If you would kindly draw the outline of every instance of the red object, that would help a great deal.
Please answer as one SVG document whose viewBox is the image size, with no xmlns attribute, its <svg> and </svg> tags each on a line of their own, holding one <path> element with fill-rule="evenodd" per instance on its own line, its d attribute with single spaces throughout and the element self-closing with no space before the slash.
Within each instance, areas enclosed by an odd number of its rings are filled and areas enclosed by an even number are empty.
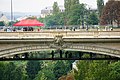
<svg viewBox="0 0 120 80">
<path fill-rule="evenodd" d="M 44 24 L 40 22 L 35 19 L 26 19 L 22 20 L 12 25 L 15 26 L 44 26 Z"/>
</svg>

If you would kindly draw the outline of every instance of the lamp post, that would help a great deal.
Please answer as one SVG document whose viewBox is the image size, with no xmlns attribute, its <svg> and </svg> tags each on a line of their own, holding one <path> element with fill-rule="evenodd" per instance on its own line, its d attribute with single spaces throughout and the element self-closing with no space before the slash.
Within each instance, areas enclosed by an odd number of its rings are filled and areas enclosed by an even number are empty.
<svg viewBox="0 0 120 80">
<path fill-rule="evenodd" d="M 12 4 L 12 0 L 11 1 L 11 27 L 13 27 L 13 21 L 12 23 L 13 17 L 13 13 Z"/>
<path fill-rule="evenodd" d="M 88 27 L 89 23 L 88 24 L 89 19 L 88 21 L 88 16 L 90 13 L 90 7 L 89 7 L 86 13 L 86 31 L 88 31 Z"/>
<path fill-rule="evenodd" d="M 82 29 L 84 29 L 84 11 L 83 9 L 81 17 L 82 19 Z"/>
<path fill-rule="evenodd" d="M 88 16 L 89 10 L 87 10 L 86 15 L 86 31 L 88 31 Z"/>
<path fill-rule="evenodd" d="M 80 25 L 80 23 L 80 19 L 77 20 L 77 25 L 79 25 Z M 80 28 L 80 26 L 79 26 L 79 30 Z"/>
</svg>

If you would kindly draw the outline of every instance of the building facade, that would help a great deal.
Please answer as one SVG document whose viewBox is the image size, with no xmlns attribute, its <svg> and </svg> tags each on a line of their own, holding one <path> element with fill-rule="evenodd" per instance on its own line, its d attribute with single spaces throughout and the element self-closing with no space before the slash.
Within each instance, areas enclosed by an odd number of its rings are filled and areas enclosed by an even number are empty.
<svg viewBox="0 0 120 80">
<path fill-rule="evenodd" d="M 49 15 L 52 15 L 53 14 L 53 10 L 52 6 L 48 6 L 50 7 L 46 7 L 46 8 L 41 10 L 41 17 L 44 18 Z M 65 10 L 64 6 L 59 6 L 60 12 L 64 12 Z"/>
</svg>

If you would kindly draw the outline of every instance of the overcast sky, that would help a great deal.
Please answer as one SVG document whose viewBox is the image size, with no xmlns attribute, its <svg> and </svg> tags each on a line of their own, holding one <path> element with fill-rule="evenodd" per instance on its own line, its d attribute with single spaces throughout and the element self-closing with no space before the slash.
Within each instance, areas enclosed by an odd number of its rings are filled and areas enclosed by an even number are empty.
<svg viewBox="0 0 120 80">
<path fill-rule="evenodd" d="M 55 1 L 59 2 L 58 3 L 58 5 L 64 5 L 64 0 L 13 0 L 11 1 L 13 1 L 13 12 L 41 12 L 41 9 L 43 9 L 48 6 L 52 6 L 54 2 Z M 0 11 L 5 12 L 10 12 L 10 2 L 11 0 L 4 0 L 0 0 Z M 80 3 L 85 3 L 89 5 L 89 7 L 94 8 L 98 7 L 97 6 L 97 5 L 96 1 L 98 0 L 80 0 Z M 106 2 L 109 0 L 104 0 Z"/>
</svg>

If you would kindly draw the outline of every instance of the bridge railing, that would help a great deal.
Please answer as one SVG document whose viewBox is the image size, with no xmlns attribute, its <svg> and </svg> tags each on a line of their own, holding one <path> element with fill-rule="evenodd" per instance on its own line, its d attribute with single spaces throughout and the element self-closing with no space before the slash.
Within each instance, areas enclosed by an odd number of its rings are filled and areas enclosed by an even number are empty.
<svg viewBox="0 0 120 80">
<path fill-rule="evenodd" d="M 120 38 L 120 32 L 118 31 L 113 31 L 115 32 L 111 31 L 92 31 L 84 32 L 76 31 L 74 32 L 67 32 L 67 35 L 63 36 L 66 38 Z"/>
<path fill-rule="evenodd" d="M 81 31 L 42 31 L 40 32 L 0 32 L 0 39 L 6 39 L 19 38 L 17 39 L 22 38 L 53 38 L 57 35 L 63 35 L 63 38 L 120 38 L 120 32 L 118 31 L 85 31 L 87 32 Z"/>
</svg>

